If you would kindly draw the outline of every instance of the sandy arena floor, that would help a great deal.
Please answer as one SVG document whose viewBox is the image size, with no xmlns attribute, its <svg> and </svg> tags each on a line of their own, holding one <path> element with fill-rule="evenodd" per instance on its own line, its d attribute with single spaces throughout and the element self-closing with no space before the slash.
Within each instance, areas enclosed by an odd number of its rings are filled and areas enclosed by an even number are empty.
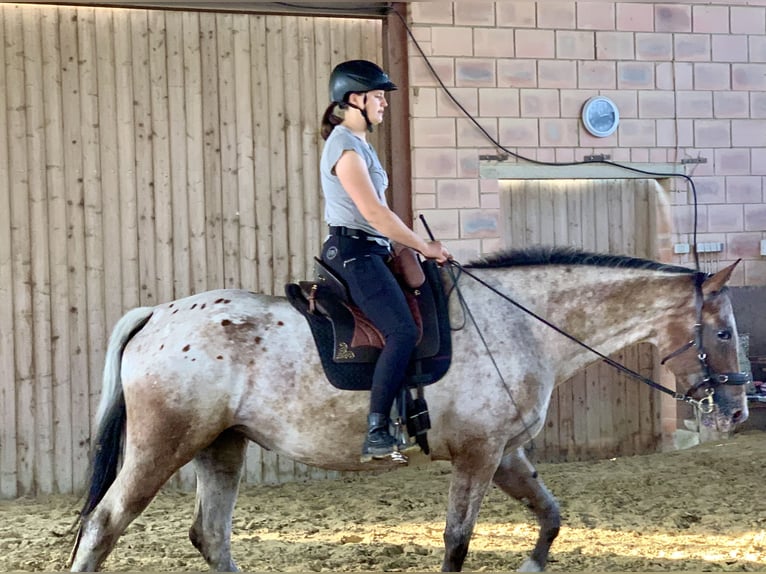
<svg viewBox="0 0 766 574">
<path fill-rule="evenodd" d="M 766 433 L 751 430 L 723 443 L 709 443 L 683 451 L 589 463 L 542 464 L 537 469 L 561 503 L 564 528 L 553 547 L 549 571 L 766 571 Z M 235 514 L 233 553 L 243 571 L 438 571 L 440 567 L 449 467 L 440 463 L 373 476 L 361 475 L 332 481 L 242 488 Z M 0 571 L 64 570 L 71 545 L 71 535 L 65 533 L 76 515 L 78 502 L 74 497 L 56 496 L 32 500 L 0 501 Z M 193 493 L 163 492 L 127 530 L 105 565 L 107 570 L 158 571 L 207 570 L 206 565 L 186 538 L 193 510 Z M 537 530 L 526 510 L 493 487 L 484 502 L 465 566 L 468 571 L 517 569 L 533 544 Z"/>
</svg>

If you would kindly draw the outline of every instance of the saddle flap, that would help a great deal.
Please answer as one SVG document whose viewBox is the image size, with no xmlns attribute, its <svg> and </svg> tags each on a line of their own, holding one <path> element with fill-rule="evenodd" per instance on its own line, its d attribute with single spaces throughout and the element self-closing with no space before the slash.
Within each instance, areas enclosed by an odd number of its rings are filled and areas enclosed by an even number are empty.
<svg viewBox="0 0 766 574">
<path fill-rule="evenodd" d="M 391 269 L 395 276 L 399 277 L 402 282 L 411 289 L 418 289 L 425 283 L 426 279 L 421 263 L 415 250 L 400 244 L 393 244 L 394 256 L 391 262 Z"/>
<path fill-rule="evenodd" d="M 344 281 L 340 278 L 320 259 L 315 257 L 314 260 L 314 266 L 315 280 L 317 284 L 323 286 L 332 293 L 343 301 L 349 303 L 350 299 L 347 286 Z"/>
</svg>

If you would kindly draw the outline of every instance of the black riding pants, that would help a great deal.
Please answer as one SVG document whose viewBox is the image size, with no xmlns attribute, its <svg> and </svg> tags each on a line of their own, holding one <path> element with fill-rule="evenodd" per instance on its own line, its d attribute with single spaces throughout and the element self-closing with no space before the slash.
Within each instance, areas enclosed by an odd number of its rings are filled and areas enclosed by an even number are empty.
<svg viewBox="0 0 766 574">
<path fill-rule="evenodd" d="M 322 260 L 344 279 L 354 302 L 381 332 L 386 342 L 375 366 L 371 391 L 370 412 L 389 415 L 394 400 L 404 381 L 406 370 L 417 342 L 418 330 L 401 288 L 386 263 L 390 256 L 388 249 L 375 242 L 366 239 L 332 235 L 325 242 L 322 252 Z"/>
</svg>

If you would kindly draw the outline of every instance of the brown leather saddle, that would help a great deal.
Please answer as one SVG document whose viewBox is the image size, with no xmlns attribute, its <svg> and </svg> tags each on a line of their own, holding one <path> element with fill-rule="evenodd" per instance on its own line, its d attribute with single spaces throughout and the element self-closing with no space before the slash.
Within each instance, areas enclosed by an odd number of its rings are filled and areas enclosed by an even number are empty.
<svg viewBox="0 0 766 574">
<path fill-rule="evenodd" d="M 313 281 L 303 281 L 285 285 L 286 295 L 291 304 L 307 318 L 328 379 L 336 387 L 349 390 L 369 390 L 375 363 L 384 345 L 384 338 L 380 332 L 351 300 L 345 283 L 318 259 L 315 259 L 315 277 Z M 421 261 L 413 250 L 398 245 L 390 267 L 401 285 L 420 333 L 419 340 L 408 369 L 406 381 L 409 388 L 429 384 L 441 378 L 448 369 L 451 359 L 451 337 L 446 297 L 439 269 L 434 261 Z"/>
</svg>

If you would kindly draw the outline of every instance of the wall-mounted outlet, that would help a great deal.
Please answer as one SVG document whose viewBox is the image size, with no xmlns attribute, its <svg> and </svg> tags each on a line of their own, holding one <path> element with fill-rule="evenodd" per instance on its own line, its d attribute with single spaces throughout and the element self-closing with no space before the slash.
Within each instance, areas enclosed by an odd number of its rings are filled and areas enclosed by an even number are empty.
<svg viewBox="0 0 766 574">
<path fill-rule="evenodd" d="M 722 242 L 704 242 L 697 244 L 696 249 L 697 253 L 707 253 L 722 252 L 724 246 Z"/>
<path fill-rule="evenodd" d="M 688 254 L 690 251 L 690 245 L 687 243 L 678 243 L 674 244 L 674 253 L 677 254 Z"/>
</svg>

